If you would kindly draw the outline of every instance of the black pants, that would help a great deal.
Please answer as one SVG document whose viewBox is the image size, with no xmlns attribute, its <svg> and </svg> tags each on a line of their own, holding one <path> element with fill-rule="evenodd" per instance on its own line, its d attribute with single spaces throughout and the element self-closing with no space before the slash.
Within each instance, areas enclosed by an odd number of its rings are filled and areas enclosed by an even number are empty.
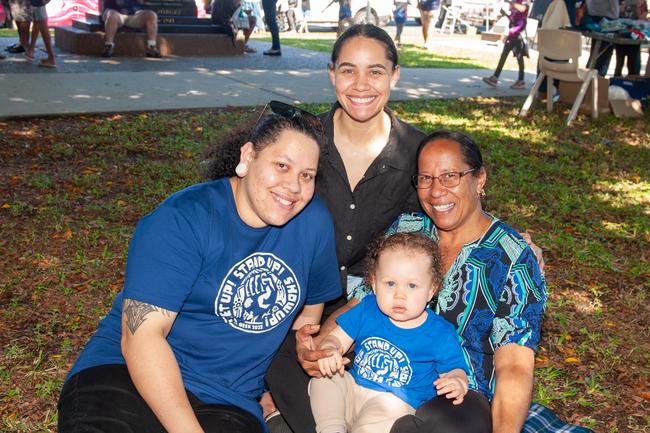
<svg viewBox="0 0 650 433">
<path fill-rule="evenodd" d="M 512 39 L 514 40 L 507 39 L 504 45 L 499 62 L 495 71 L 494 76 L 498 78 L 501 72 L 509 54 L 514 49 L 516 44 L 520 44 L 519 39 Z M 522 81 L 524 78 L 524 69 L 523 50 L 520 49 L 516 56 L 517 61 L 519 70 L 518 75 L 518 80 Z"/>
<path fill-rule="evenodd" d="M 492 433 L 491 411 L 490 404 L 486 397 L 476 391 L 470 390 L 461 405 L 455 405 L 444 396 L 437 397 L 419 407 L 414 415 L 407 415 L 398 419 L 394 424 L 390 432 L 395 433 Z"/>
<path fill-rule="evenodd" d="M 274 358 L 266 374 L 265 379 L 276 406 L 293 431 L 297 433 L 315 433 L 315 423 L 312 413 L 307 389 L 310 378 L 304 371 L 297 361 L 295 349 L 295 332 L 291 331 L 285 339 L 280 349 Z"/>
<path fill-rule="evenodd" d="M 272 50 L 280 50 L 280 45 L 279 30 L 278 25 L 276 21 L 276 4 L 277 0 L 262 0 L 262 6 L 264 11 L 265 19 L 267 25 L 271 34 L 272 40 Z"/>
<path fill-rule="evenodd" d="M 136 389 L 125 365 L 105 365 L 84 370 L 73 376 L 63 386 L 58 405 L 58 433 L 162 433 L 166 431 Z M 234 406 L 209 404 L 204 403 L 187 390 L 188 398 L 198 420 L 206 433 L 262 433 L 263 429 L 259 420 L 252 414 Z"/>
<path fill-rule="evenodd" d="M 621 77 L 624 64 L 627 64 L 627 75 L 640 75 L 640 45 L 617 45 L 614 46 L 616 57 L 615 71 L 614 76 Z M 628 62 L 625 62 L 626 58 Z"/>
</svg>

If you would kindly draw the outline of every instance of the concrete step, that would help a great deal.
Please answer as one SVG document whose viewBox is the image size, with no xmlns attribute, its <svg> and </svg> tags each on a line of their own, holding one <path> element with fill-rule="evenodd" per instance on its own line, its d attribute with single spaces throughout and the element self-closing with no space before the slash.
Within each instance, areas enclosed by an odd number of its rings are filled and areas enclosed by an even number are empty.
<svg viewBox="0 0 650 433">
<path fill-rule="evenodd" d="M 241 31 L 234 42 L 230 36 L 224 34 L 210 33 L 194 33 L 190 34 L 184 33 L 170 33 L 158 35 L 158 46 L 162 56 L 210 56 L 243 55 L 244 39 Z M 99 56 L 103 52 L 104 44 L 104 33 L 100 31 L 96 32 L 90 32 L 70 26 L 55 27 L 55 45 L 61 49 L 78 54 Z M 143 56 L 146 48 L 146 34 L 142 32 L 119 32 L 115 39 L 115 56 Z"/>
<path fill-rule="evenodd" d="M 165 33 L 205 34 L 216 33 L 228 34 L 229 30 L 222 26 L 214 25 L 210 18 L 166 16 L 159 16 L 159 20 L 158 33 Z M 96 32 L 105 30 L 103 24 L 99 19 L 99 15 L 87 13 L 85 18 L 72 20 L 72 27 L 89 32 Z M 123 27 L 118 31 L 123 32 L 142 32 L 142 29 L 135 29 Z"/>
</svg>

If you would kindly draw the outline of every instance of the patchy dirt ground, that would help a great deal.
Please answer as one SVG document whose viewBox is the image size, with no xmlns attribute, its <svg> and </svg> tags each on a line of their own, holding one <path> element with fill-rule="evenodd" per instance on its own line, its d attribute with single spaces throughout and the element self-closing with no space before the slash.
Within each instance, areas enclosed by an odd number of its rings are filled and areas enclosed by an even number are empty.
<svg viewBox="0 0 650 433">
<path fill-rule="evenodd" d="M 397 114 L 427 131 L 442 125 L 467 130 L 482 138 L 491 167 L 490 187 L 491 211 L 519 227 L 529 227 L 545 252 L 550 301 L 536 366 L 535 400 L 550 406 L 566 420 L 591 427 L 596 432 L 650 432 L 649 397 L 650 317 L 647 299 L 650 274 L 650 186 L 649 124 L 647 117 L 637 122 L 601 120 L 589 124 L 588 135 L 582 118 L 574 130 L 564 129 L 561 116 L 541 115 L 533 121 L 512 121 L 513 111 L 520 101 L 469 100 L 394 104 Z M 65 374 L 121 288 L 127 247 L 135 222 L 170 193 L 202 179 L 203 150 L 250 110 L 222 110 L 0 121 L 0 347 L 0 432 L 55 431 L 56 401 Z"/>
</svg>

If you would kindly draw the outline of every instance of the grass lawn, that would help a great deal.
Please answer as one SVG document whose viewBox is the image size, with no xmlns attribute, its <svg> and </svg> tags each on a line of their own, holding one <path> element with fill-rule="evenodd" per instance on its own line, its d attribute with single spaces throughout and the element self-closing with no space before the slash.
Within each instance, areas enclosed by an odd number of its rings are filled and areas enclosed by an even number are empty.
<svg viewBox="0 0 650 433">
<path fill-rule="evenodd" d="M 481 64 L 471 59 L 462 57 L 452 57 L 433 53 L 412 44 L 403 44 L 399 50 L 399 62 L 402 67 L 415 68 L 428 68 L 469 69 L 486 68 Z M 334 43 L 334 36 L 319 38 L 301 38 L 297 36 L 289 36 L 281 35 L 281 41 L 282 45 L 322 52 L 330 54 Z M 269 37 L 255 38 L 260 41 L 271 42 Z"/>
<path fill-rule="evenodd" d="M 17 30 L 6 28 L 0 28 L 0 37 L 11 37 L 18 38 L 18 35 Z M 50 28 L 50 33 L 53 37 L 54 35 L 54 28 Z M 4 49 L 4 48 L 5 47 L 1 48 Z M 40 35 L 39 38 L 40 40 Z"/>
<path fill-rule="evenodd" d="M 0 37 L 18 37 L 18 35 L 17 30 L 12 29 L 8 28 L 0 28 Z"/>
<path fill-rule="evenodd" d="M 484 99 L 428 100 L 391 104 L 398 116 L 426 131 L 443 127 L 470 132 L 481 144 L 488 167 L 487 210 L 517 228 L 528 229 L 544 251 L 550 298 L 536 363 L 535 400 L 554 408 L 563 418 L 607 433 L 647 432 L 649 425 L 650 310 L 647 293 L 650 289 L 650 116 L 629 121 L 606 116 L 593 120 L 580 115 L 571 129 L 564 125 L 566 116 L 537 109 L 527 120 L 515 117 L 522 99 Z M 255 115 L 248 108 L 0 121 L 0 230 L 0 334 L 2 338 L 0 361 L 0 432 L 55 431 L 56 401 L 65 374 L 121 288 L 128 243 L 137 220 L 172 192 L 202 180 L 204 150 L 241 119 Z M 323 111 L 326 105 L 310 105 L 308 110 Z"/>
</svg>

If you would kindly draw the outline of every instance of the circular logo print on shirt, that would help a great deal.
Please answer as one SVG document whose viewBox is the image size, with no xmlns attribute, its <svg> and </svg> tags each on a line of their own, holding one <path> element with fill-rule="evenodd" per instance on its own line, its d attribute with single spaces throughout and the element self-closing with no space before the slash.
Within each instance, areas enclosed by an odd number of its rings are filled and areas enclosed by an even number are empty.
<svg viewBox="0 0 650 433">
<path fill-rule="evenodd" d="M 375 337 L 370 337 L 355 345 L 356 355 L 354 363 L 360 377 L 381 384 L 393 387 L 402 387 L 410 382 L 412 374 L 412 369 L 410 365 L 410 361 L 405 353 L 398 347 L 383 338 Z"/>
<path fill-rule="evenodd" d="M 268 331 L 276 327 L 297 309 L 300 298 L 300 286 L 294 273 L 282 260 L 270 253 L 254 253 L 239 262 L 232 267 L 223 280 L 215 301 L 215 314 L 220 317 L 233 328 L 250 333 L 260 333 Z"/>
</svg>

